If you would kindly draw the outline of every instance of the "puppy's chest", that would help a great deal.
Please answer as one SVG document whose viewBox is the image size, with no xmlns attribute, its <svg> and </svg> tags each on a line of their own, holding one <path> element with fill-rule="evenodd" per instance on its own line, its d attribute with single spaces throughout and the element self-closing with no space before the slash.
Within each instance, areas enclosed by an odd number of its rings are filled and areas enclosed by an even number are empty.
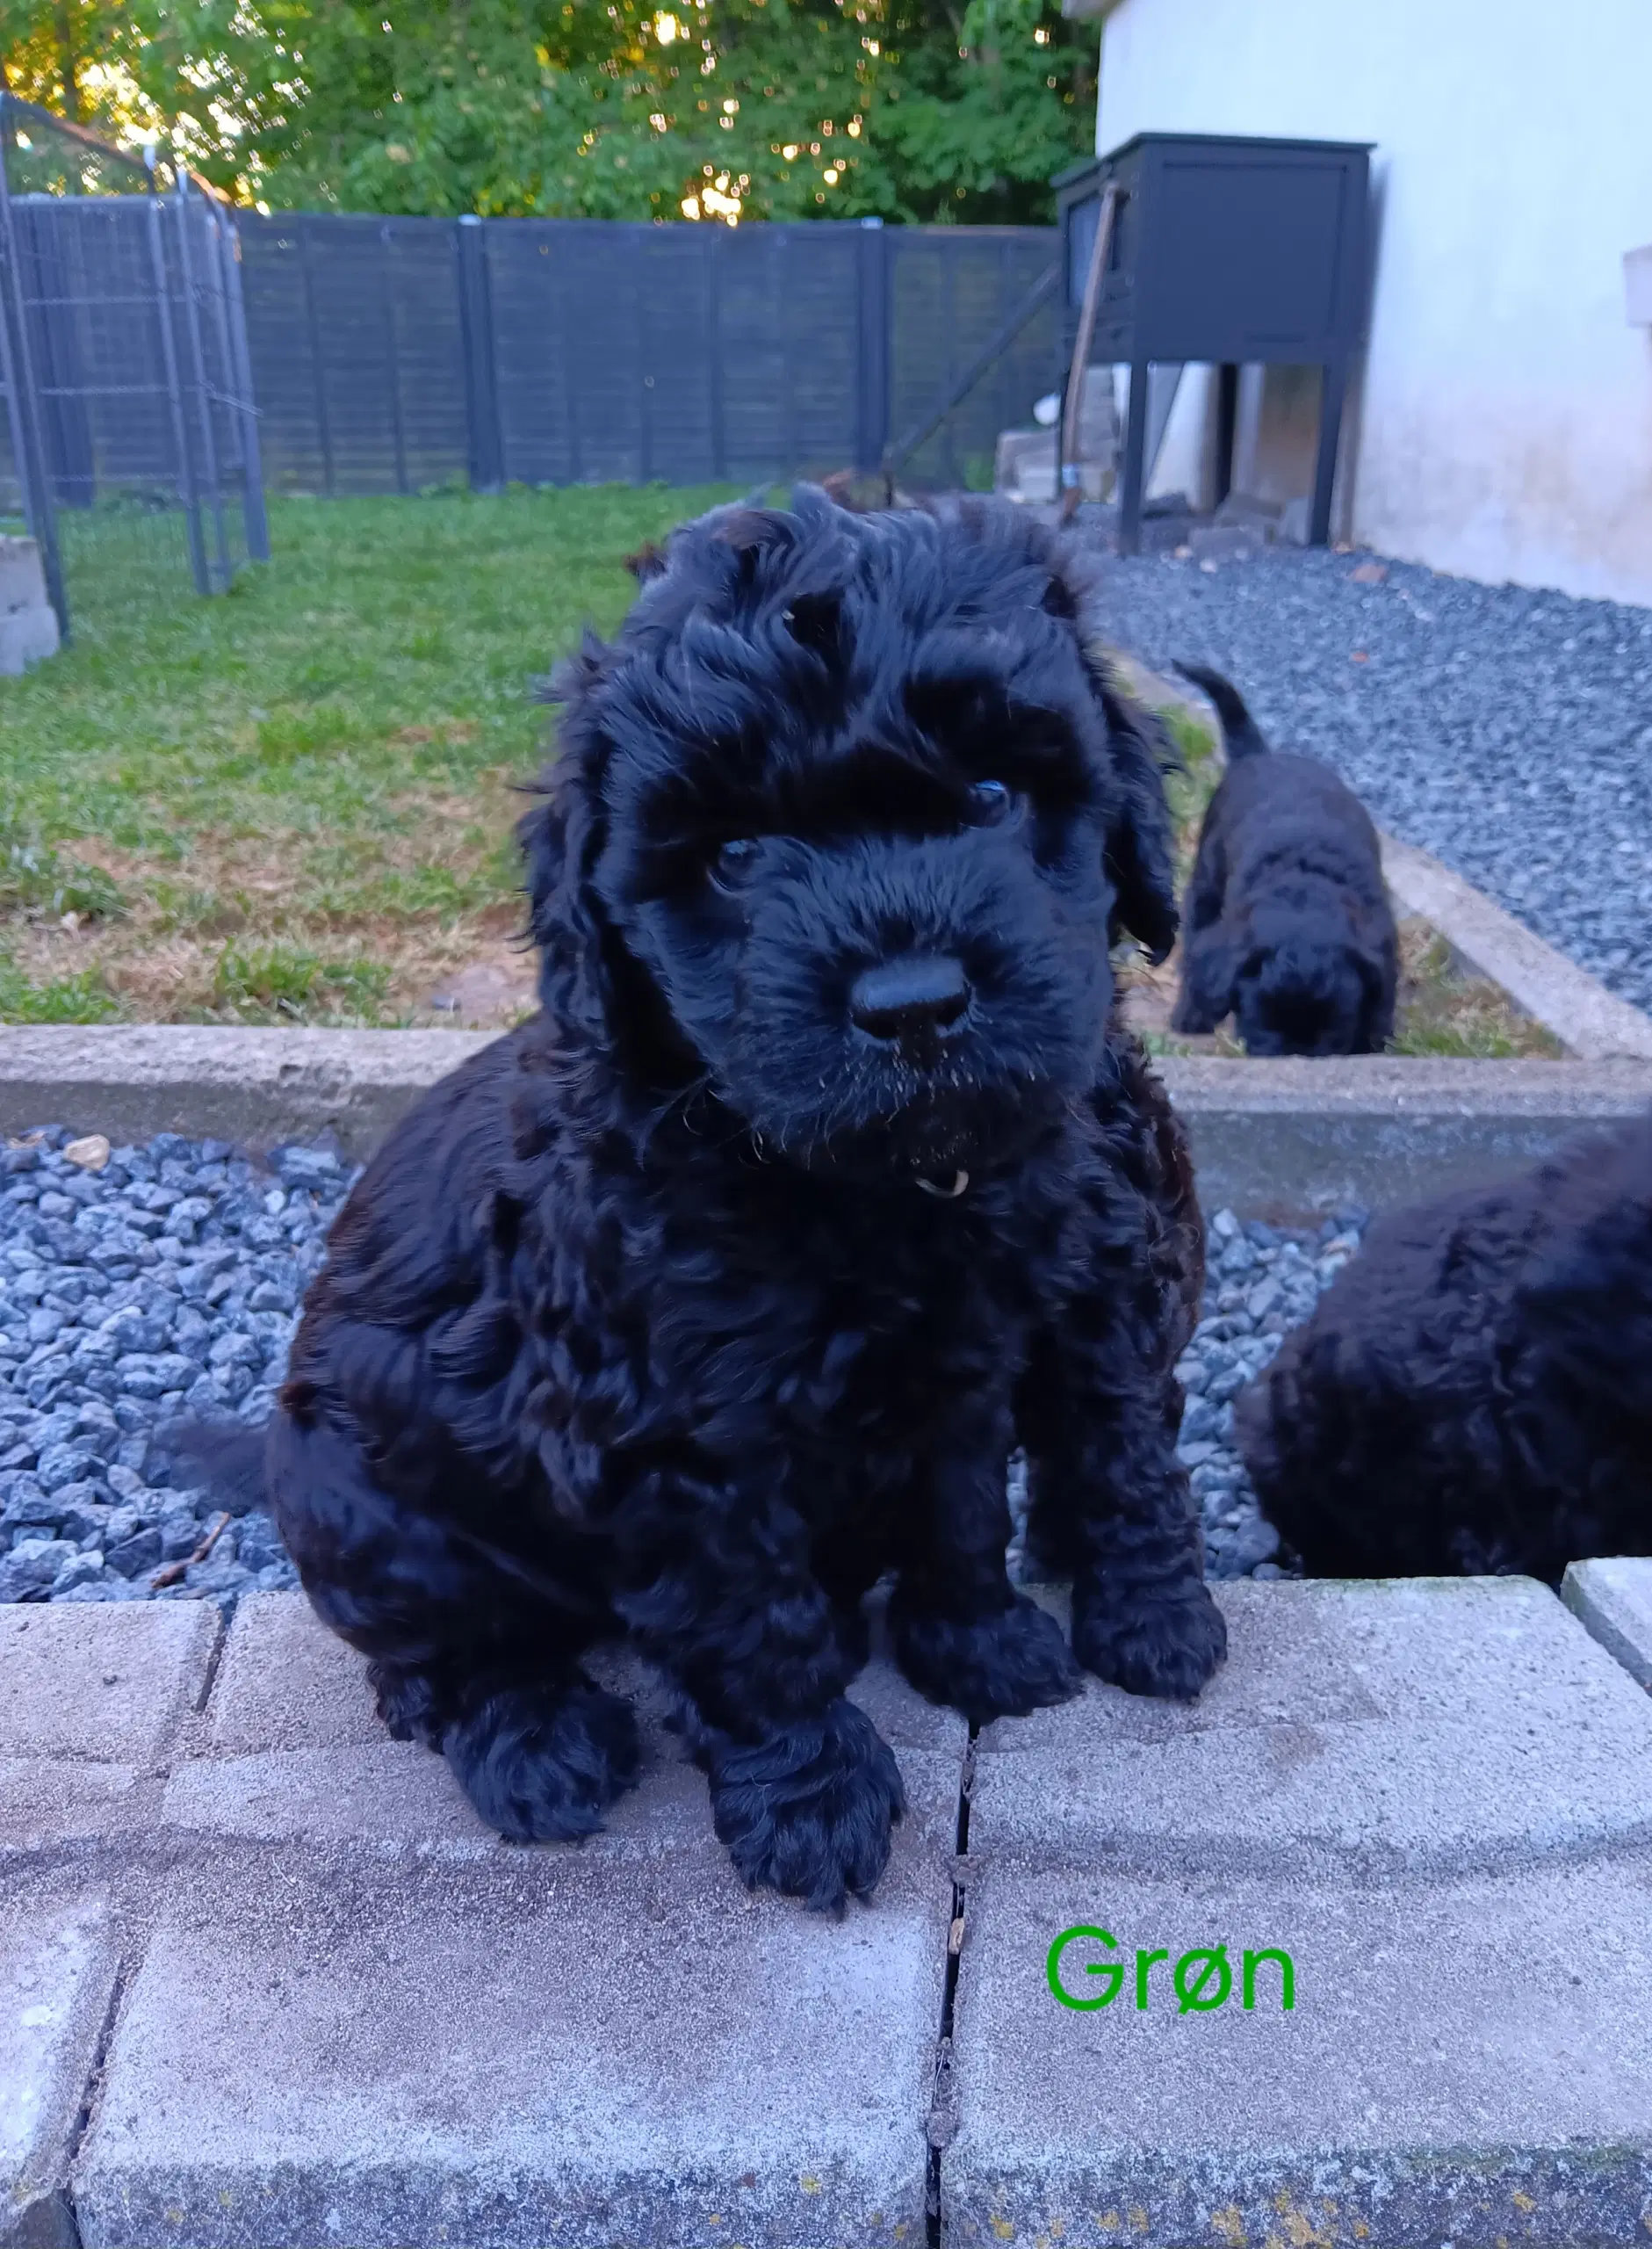
<svg viewBox="0 0 1652 2249">
<path fill-rule="evenodd" d="M 668 1265 L 654 1299 L 656 1370 L 687 1394 L 757 1399 L 776 1434 L 849 1445 L 920 1441 L 962 1411 L 1006 1395 L 1027 1358 L 1034 1332 L 1050 1312 L 1039 1260 L 1009 1251 L 984 1227 L 937 1211 L 938 1223 L 913 1226 L 829 1224 L 802 1228 L 733 1256 L 719 1285 L 679 1293 Z"/>
</svg>

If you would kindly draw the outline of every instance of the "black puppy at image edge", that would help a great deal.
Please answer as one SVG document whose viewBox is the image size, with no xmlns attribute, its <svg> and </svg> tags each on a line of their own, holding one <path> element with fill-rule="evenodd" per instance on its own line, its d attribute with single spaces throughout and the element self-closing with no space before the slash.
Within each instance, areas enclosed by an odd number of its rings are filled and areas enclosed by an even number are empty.
<svg viewBox="0 0 1652 2249">
<path fill-rule="evenodd" d="M 1090 651 L 1078 565 L 1042 527 L 994 504 L 855 516 L 805 488 L 789 510 L 722 508 L 638 560 L 638 598 L 610 646 L 590 638 L 559 676 L 559 748 L 523 828 L 544 1012 L 437 1085 L 390 1134 L 338 1219 L 256 1465 L 213 1433 L 192 1440 L 262 1488 L 319 1616 L 363 1652 L 389 1731 L 440 1750 L 483 1819 L 522 1841 L 586 1834 L 638 1771 L 635 1714 L 583 1671 L 586 1651 L 625 1638 L 668 1676 L 724 1840 L 741 1876 L 829 1908 L 877 1882 L 904 1801 L 894 1756 L 846 1690 L 868 1655 L 862 1597 L 889 1573 L 891 1652 L 920 1691 L 980 1722 L 1068 1698 L 1086 1667 L 1136 1692 L 1192 1697 L 1225 1652 L 1225 1626 L 1202 1580 L 1203 1537 L 1174 1447 L 1182 1399 L 1172 1370 L 1197 1318 L 1204 1240 L 1182 1139 L 1136 1044 L 1115 1026 L 1109 946 L 1130 930 L 1162 958 L 1176 930 L 1160 733 L 1120 697 Z M 1018 1443 L 1030 1461 L 1030 1547 L 1074 1581 L 1072 1638 L 1007 1580 L 1006 1464 Z"/>
<path fill-rule="evenodd" d="M 1328 766 L 1314 757 L 1271 750 L 1230 682 L 1206 667 L 1181 662 L 1176 667 L 1208 695 L 1222 721 L 1228 769 L 1206 809 L 1185 906 L 1181 986 L 1171 1027 L 1184 1033 L 1209 1034 L 1231 1013 L 1248 1054 L 1320 1056 L 1381 1052 L 1392 1035 L 1398 970 L 1398 936 L 1382 874 L 1378 835 L 1361 803 Z"/>
<path fill-rule="evenodd" d="M 1287 1336 L 1271 1366 L 1236 1405 L 1237 1440 L 1265 1511 L 1312 1576 L 1526 1573 L 1556 1585 L 1571 1559 L 1652 1552 L 1652 1116 L 1575 1143 L 1556 1158 L 1505 1184 L 1459 1193 L 1379 1220 L 1305 1326 Z"/>
</svg>

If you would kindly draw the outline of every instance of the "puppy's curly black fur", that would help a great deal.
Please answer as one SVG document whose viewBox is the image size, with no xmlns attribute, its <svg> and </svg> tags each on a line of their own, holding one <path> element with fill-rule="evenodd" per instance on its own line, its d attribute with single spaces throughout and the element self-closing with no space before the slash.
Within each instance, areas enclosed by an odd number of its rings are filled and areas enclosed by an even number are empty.
<svg viewBox="0 0 1652 2249">
<path fill-rule="evenodd" d="M 1456 1195 L 1381 1221 L 1304 1327 L 1288 1336 L 1273 1364 L 1235 1409 L 1241 1446 L 1266 1511 L 1312 1575 L 1521 1573 L 1557 1582 L 1569 1559 L 1652 1551 L 1652 1117 L 1588 1139 L 1509 1184 Z"/>
<path fill-rule="evenodd" d="M 626 1634 L 675 1682 L 721 1835 L 743 1876 L 829 1907 L 876 1883 L 903 1798 L 893 1756 L 846 1690 L 867 1654 L 861 1598 L 889 1572 L 893 1651 L 919 1688 L 980 1721 L 1069 1696 L 1081 1665 L 1135 1691 L 1191 1697 L 1224 1652 L 1175 1436 L 1180 1400 L 1172 1367 L 1196 1317 L 1203 1238 L 1181 1139 L 1137 1047 L 1113 1026 L 1108 945 L 1128 928 L 1162 954 L 1176 929 L 1159 740 L 1087 653 L 1076 567 L 1045 532 L 1007 510 L 853 515 L 804 489 L 789 511 L 725 508 L 684 527 L 638 568 L 639 597 L 611 647 L 590 638 L 560 677 L 560 749 L 523 829 L 544 1013 L 442 1082 L 393 1132 L 349 1199 L 307 1308 L 263 1464 L 270 1501 L 315 1609 L 369 1659 L 385 1722 L 443 1752 L 484 1819 L 520 1840 L 584 1834 L 638 1770 L 632 1713 L 581 1667 L 594 1644 Z M 1037 1546 L 1075 1574 L 1073 1644 L 1006 1579 L 1006 1462 L 1017 1442 L 1030 1456 Z"/>
<path fill-rule="evenodd" d="M 1229 768 L 1206 810 L 1186 905 L 1183 975 L 1172 1027 L 1186 1032 L 1209 1033 L 1231 1012 L 1247 1052 L 1255 1055 L 1329 1055 L 1381 1052 L 1392 1034 L 1398 965 L 1397 934 L 1382 875 L 1377 832 L 1361 804 L 1327 765 L 1309 756 L 1271 751 L 1235 688 L 1223 676 L 1200 665 L 1178 666 L 1211 698 L 1223 724 Z"/>
</svg>

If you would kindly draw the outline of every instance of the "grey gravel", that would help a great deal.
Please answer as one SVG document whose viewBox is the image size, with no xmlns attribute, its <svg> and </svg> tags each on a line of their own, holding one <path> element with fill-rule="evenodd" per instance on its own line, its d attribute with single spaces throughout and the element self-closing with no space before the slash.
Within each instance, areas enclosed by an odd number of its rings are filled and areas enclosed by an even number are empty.
<svg viewBox="0 0 1652 2249">
<path fill-rule="evenodd" d="M 63 1153 L 70 1134 L 49 1126 L 0 1147 L 0 1602 L 213 1599 L 228 1607 L 246 1590 L 288 1588 L 297 1578 L 270 1517 L 258 1510 L 221 1525 L 207 1555 L 193 1559 L 220 1517 L 211 1494 L 180 1485 L 155 1431 L 184 1413 L 259 1424 L 267 1417 L 285 1369 L 300 1298 L 323 1258 L 325 1236 L 355 1175 L 326 1149 L 287 1147 L 257 1166 L 226 1144 L 163 1133 L 145 1146 L 115 1148 L 102 1170 L 84 1168 Z M 155 1573 L 173 1562 L 185 1565 L 180 1581 L 155 1587 Z"/>
<path fill-rule="evenodd" d="M 325 1150 L 278 1149 L 263 1168 L 221 1144 L 162 1134 L 146 1147 L 115 1149 L 102 1172 L 83 1171 L 62 1153 L 67 1132 L 50 1127 L 0 1149 L 0 1602 L 213 1599 L 228 1607 L 246 1590 L 288 1588 L 297 1581 L 272 1520 L 258 1509 L 223 1526 L 206 1557 L 191 1560 L 220 1515 L 210 1493 L 178 1486 L 155 1431 L 184 1412 L 262 1423 L 283 1377 L 299 1300 L 324 1256 L 324 1239 L 354 1176 Z M 1343 1212 L 1312 1235 L 1284 1233 L 1220 1211 L 1212 1221 L 1203 1317 L 1179 1370 L 1187 1394 L 1179 1447 L 1202 1509 L 1211 1575 L 1277 1574 L 1276 1544 L 1231 1445 L 1232 1399 L 1358 1247 L 1364 1213 Z M 1019 1462 L 1011 1472 L 1019 1555 L 1026 1480 Z M 184 1562 L 182 1580 L 156 1588 L 155 1572 Z"/>
<path fill-rule="evenodd" d="M 1437 575 L 1425 568 L 1324 550 L 1266 548 L 1238 560 L 1109 557 L 1102 565 L 1107 634 L 1116 644 L 1160 672 L 1179 658 L 1208 663 L 1232 676 L 1273 742 L 1323 756 L 1359 792 L 1381 827 L 1442 860 L 1631 1003 L 1652 1010 L 1652 610 Z M 1360 582 L 1359 568 L 1384 569 L 1381 582 Z"/>
</svg>

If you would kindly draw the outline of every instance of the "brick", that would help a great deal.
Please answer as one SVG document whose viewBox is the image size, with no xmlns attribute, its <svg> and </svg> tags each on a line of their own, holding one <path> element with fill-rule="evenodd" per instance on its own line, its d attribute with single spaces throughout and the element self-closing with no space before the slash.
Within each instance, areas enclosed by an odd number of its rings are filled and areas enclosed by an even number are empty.
<svg viewBox="0 0 1652 2249">
<path fill-rule="evenodd" d="M 218 1612 L 208 1604 L 160 1602 L 116 1606 L 0 1605 L 0 1756 L 85 1760 L 141 1768 L 161 1759 L 202 1689 L 219 1628 Z"/>
<path fill-rule="evenodd" d="M 1363 1869 L 1480 1869 L 1559 1853 L 1652 1845 L 1652 1704 L 1547 1590 L 1528 1580 L 1402 1580 L 1368 1585 L 1239 1582 L 1216 1588 L 1230 1628 L 1229 1661 L 1191 1709 L 1130 1696 L 1093 1681 L 1074 1703 L 986 1729 L 979 1743 L 971 1811 L 970 1852 L 1060 1862 L 1081 1850 L 1137 1869 L 1270 1869 L 1312 1855 Z"/>
<path fill-rule="evenodd" d="M 1562 1598 L 1595 1639 L 1644 1688 L 1652 1689 L 1652 1558 L 1621 1558 L 1583 1561 L 1569 1566 L 1562 1587 Z"/>
<path fill-rule="evenodd" d="M 74 2249 L 78 2241 L 67 2191 L 69 2160 L 116 1985 L 119 1956 L 104 1906 L 97 1898 L 13 1896 L 0 1911 L 0 2249 Z"/>
</svg>

